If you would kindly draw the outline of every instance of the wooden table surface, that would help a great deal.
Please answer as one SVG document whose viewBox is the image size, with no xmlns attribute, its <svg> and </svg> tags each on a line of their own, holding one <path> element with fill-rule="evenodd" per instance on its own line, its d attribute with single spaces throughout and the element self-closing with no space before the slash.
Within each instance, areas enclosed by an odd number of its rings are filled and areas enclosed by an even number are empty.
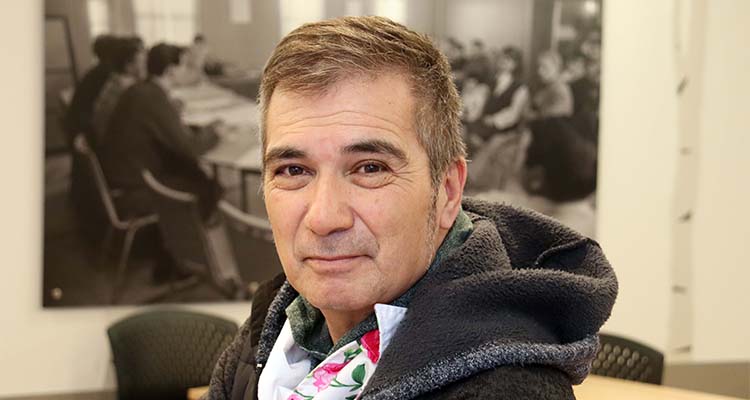
<svg viewBox="0 0 750 400">
<path fill-rule="evenodd" d="M 574 387 L 574 392 L 577 400 L 699 400 L 737 400 L 734 398 L 655 385 L 628 381 L 591 375 L 580 385 Z M 196 400 L 207 391 L 207 387 L 193 388 L 188 391 L 188 400 Z"/>
<path fill-rule="evenodd" d="M 580 385 L 573 387 L 577 400 L 593 400 L 597 399 L 616 400 L 649 400 L 653 399 L 666 400 L 729 400 L 734 398 L 662 386 L 629 381 L 592 375 L 591 375 Z"/>
</svg>

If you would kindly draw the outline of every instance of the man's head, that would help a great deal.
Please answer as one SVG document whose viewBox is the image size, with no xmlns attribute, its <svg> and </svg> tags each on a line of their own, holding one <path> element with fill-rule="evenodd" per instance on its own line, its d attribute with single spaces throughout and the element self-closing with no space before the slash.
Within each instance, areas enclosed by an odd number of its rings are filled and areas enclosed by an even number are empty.
<svg viewBox="0 0 750 400">
<path fill-rule="evenodd" d="M 345 313 L 371 310 L 373 303 L 392 301 L 421 278 L 459 210 L 466 170 L 458 117 L 460 102 L 446 60 L 427 38 L 381 17 L 340 18 L 302 26 L 283 39 L 266 66 L 260 92 L 264 157 L 264 195 L 279 255 L 290 283 L 321 310 Z"/>
<path fill-rule="evenodd" d="M 106 65 L 110 65 L 112 61 L 112 57 L 115 51 L 116 43 L 118 39 L 114 36 L 109 34 L 103 34 L 96 37 L 92 44 L 92 51 L 97 58 L 99 62 Z"/>
<path fill-rule="evenodd" d="M 146 72 L 146 56 L 141 39 L 133 36 L 126 38 L 118 38 L 115 47 L 112 59 L 112 66 L 114 71 L 120 74 L 132 76 L 137 79 L 141 79 L 145 78 Z"/>
<path fill-rule="evenodd" d="M 551 50 L 540 54 L 538 58 L 538 70 L 537 70 L 539 77 L 543 83 L 551 83 L 557 81 L 559 78 L 562 67 L 562 60 L 559 54 Z"/>
<path fill-rule="evenodd" d="M 498 61 L 498 69 L 502 72 L 510 72 L 514 78 L 518 79 L 521 77 L 523 66 L 523 58 L 521 50 L 514 46 L 505 46 L 501 52 Z"/>
<path fill-rule="evenodd" d="M 163 43 L 159 43 L 151 48 L 148 53 L 147 60 L 147 68 L 149 76 L 170 79 L 177 75 L 180 69 L 184 67 L 183 57 L 185 52 L 183 48 L 173 45 Z"/>
</svg>

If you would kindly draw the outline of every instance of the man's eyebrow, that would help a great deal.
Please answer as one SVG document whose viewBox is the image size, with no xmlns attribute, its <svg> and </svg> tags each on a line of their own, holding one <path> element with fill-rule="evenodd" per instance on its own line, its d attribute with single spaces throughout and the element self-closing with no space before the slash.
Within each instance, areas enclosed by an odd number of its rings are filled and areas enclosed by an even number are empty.
<svg viewBox="0 0 750 400">
<path fill-rule="evenodd" d="M 388 141 L 376 139 L 371 139 L 347 145 L 344 149 L 344 153 L 372 153 L 388 155 L 392 156 L 403 162 L 409 161 L 405 152 Z"/>
<path fill-rule="evenodd" d="M 263 159 L 263 164 L 267 165 L 270 163 L 288 159 L 294 159 L 305 158 L 307 154 L 303 151 L 293 147 L 289 146 L 281 146 L 270 149 L 264 156 Z"/>
</svg>

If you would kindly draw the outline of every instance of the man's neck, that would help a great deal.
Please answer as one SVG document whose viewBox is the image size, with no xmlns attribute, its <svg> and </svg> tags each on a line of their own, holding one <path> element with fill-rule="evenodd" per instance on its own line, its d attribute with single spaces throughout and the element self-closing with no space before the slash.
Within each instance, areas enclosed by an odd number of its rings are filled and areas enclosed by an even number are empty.
<svg viewBox="0 0 750 400">
<path fill-rule="evenodd" d="M 169 79 L 164 76 L 153 76 L 151 79 L 166 92 L 169 93 L 171 86 Z"/>
<path fill-rule="evenodd" d="M 358 311 L 356 311 L 321 310 L 326 322 L 331 339 L 333 344 L 335 344 L 348 332 L 368 317 L 375 310 L 371 307 L 366 309 Z"/>
<path fill-rule="evenodd" d="M 121 86 L 129 86 L 135 83 L 137 79 L 132 75 L 126 73 L 122 73 L 117 75 L 117 78 Z"/>
</svg>

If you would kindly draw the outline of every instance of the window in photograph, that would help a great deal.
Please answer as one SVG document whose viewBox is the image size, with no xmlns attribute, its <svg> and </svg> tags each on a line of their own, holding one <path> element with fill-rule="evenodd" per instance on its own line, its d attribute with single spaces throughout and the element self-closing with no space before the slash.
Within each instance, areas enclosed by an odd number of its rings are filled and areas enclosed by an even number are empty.
<svg viewBox="0 0 750 400">
<path fill-rule="evenodd" d="M 134 0 L 134 8 L 137 34 L 141 37 L 148 46 L 160 42 L 168 42 L 185 45 L 191 43 L 196 32 L 196 0 Z"/>
<path fill-rule="evenodd" d="M 345 3 L 345 10 L 344 14 L 348 16 L 360 16 L 365 15 L 364 4 L 362 0 L 347 0 Z"/>
<path fill-rule="evenodd" d="M 394 21 L 402 24 L 406 24 L 407 6 L 406 2 L 403 0 L 376 0 L 374 4 L 374 14 L 392 19 Z"/>
<path fill-rule="evenodd" d="M 281 34 L 282 37 L 304 23 L 317 21 L 324 19 L 324 2 L 321 0 L 283 0 L 280 2 Z"/>
<path fill-rule="evenodd" d="M 90 35 L 93 38 L 99 35 L 110 31 L 109 8 L 107 0 L 88 0 L 87 5 Z"/>
<path fill-rule="evenodd" d="M 245 24 L 251 22 L 251 13 L 250 0 L 232 0 L 229 2 L 230 12 L 230 18 L 232 23 L 239 24 Z"/>
</svg>

